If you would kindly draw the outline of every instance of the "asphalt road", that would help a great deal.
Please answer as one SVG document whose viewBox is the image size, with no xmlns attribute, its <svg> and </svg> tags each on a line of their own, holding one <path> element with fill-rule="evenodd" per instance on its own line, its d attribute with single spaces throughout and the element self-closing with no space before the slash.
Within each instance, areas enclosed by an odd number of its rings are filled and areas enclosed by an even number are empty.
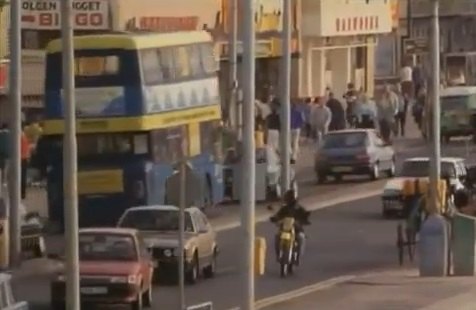
<svg viewBox="0 0 476 310">
<path fill-rule="evenodd" d="M 314 212 L 311 219 L 313 225 L 306 229 L 308 237 L 307 248 L 303 263 L 294 276 L 286 279 L 279 278 L 278 267 L 272 254 L 272 239 L 276 231 L 275 227 L 268 223 L 258 224 L 256 230 L 258 236 L 266 237 L 268 241 L 267 271 L 265 275 L 256 280 L 256 298 L 261 299 L 279 294 L 334 277 L 349 274 L 374 271 L 398 266 L 395 244 L 396 221 L 382 220 L 379 196 L 342 204 Z M 214 302 L 214 309 L 225 310 L 238 306 L 240 273 L 239 268 L 241 253 L 240 244 L 241 234 L 238 229 L 219 232 L 218 239 L 221 250 L 218 265 L 218 273 L 215 279 L 201 281 L 197 285 L 186 287 L 187 303 L 192 304 L 208 301 Z M 19 299 L 31 302 L 31 309 L 49 309 L 49 277 L 20 279 L 14 282 L 16 295 Z M 177 309 L 178 291 L 175 285 L 160 285 L 155 288 L 154 297 L 154 309 Z M 400 162 L 405 158 L 415 156 L 424 156 L 428 154 L 421 142 L 411 140 L 396 144 Z M 343 184 L 331 184 L 317 187 L 311 178 L 303 181 L 308 194 L 318 193 L 326 189 L 344 193 L 351 190 L 361 181 L 350 181 Z M 450 149 L 452 155 L 464 155 L 464 146 L 453 145 Z M 377 188 L 385 181 L 372 182 Z"/>
</svg>

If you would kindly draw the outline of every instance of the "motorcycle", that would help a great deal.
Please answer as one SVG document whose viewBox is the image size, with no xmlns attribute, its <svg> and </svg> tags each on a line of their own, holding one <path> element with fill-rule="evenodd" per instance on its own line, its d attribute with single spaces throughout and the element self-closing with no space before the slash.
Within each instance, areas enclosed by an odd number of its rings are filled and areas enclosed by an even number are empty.
<svg viewBox="0 0 476 310">
<path fill-rule="evenodd" d="M 279 222 L 279 245 L 278 260 L 280 264 L 280 273 L 281 277 L 285 277 L 288 275 L 293 273 L 294 268 L 297 264 L 299 257 L 299 250 L 296 236 L 295 225 L 295 219 L 291 217 L 287 217 Z"/>
</svg>

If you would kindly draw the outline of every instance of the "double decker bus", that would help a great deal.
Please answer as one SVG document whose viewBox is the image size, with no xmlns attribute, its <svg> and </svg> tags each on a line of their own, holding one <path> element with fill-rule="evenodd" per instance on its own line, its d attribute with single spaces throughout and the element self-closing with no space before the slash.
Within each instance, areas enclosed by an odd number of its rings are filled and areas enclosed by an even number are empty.
<svg viewBox="0 0 476 310">
<path fill-rule="evenodd" d="M 223 200 L 223 184 L 221 158 L 221 110 L 217 72 L 218 68 L 211 36 L 205 31 L 167 33 L 124 33 L 78 36 L 74 38 L 78 158 L 79 226 L 100 226 L 113 225 L 124 210 L 132 206 L 142 205 L 163 204 L 166 199 L 165 185 L 167 180 L 174 172 L 183 154 L 187 157 L 195 175 L 199 181 L 193 189 L 198 192 L 196 206 L 203 206 L 217 203 Z M 49 217 L 52 222 L 63 224 L 63 161 L 64 105 L 62 93 L 62 75 L 61 40 L 54 40 L 48 45 L 46 66 L 44 140 L 47 156 L 47 170 Z"/>
</svg>

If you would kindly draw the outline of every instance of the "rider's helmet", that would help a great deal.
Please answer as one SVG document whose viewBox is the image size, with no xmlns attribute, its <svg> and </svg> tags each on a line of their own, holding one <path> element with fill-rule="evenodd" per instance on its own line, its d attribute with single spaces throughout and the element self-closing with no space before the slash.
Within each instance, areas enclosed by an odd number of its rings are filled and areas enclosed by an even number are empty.
<svg viewBox="0 0 476 310">
<path fill-rule="evenodd" d="M 283 197 L 285 203 L 289 205 L 294 205 L 294 204 L 296 201 L 297 200 L 296 193 L 293 189 L 290 189 L 286 191 Z"/>
</svg>

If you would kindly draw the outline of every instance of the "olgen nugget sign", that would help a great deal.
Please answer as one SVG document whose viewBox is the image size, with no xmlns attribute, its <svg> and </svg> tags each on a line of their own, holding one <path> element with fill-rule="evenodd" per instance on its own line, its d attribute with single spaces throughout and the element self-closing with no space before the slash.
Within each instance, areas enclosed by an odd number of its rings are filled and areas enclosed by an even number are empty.
<svg viewBox="0 0 476 310">
<path fill-rule="evenodd" d="M 61 16 L 60 12 L 61 0 L 23 0 L 22 5 L 21 20 L 23 29 L 46 30 L 58 30 L 61 26 Z M 73 25 L 75 30 L 105 30 L 109 29 L 109 2 L 106 0 L 75 0 L 73 3 Z"/>
</svg>

